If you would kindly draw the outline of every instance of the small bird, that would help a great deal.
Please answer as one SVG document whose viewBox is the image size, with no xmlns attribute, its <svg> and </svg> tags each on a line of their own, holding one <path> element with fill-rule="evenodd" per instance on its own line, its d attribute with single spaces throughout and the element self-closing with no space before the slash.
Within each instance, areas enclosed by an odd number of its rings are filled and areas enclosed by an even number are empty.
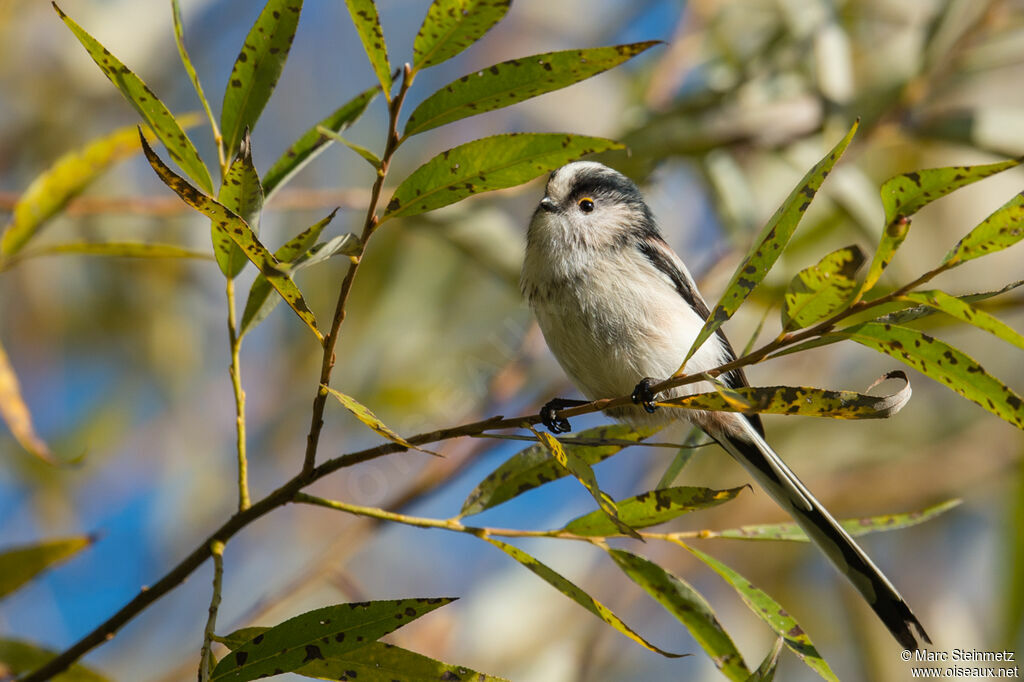
<svg viewBox="0 0 1024 682">
<path fill-rule="evenodd" d="M 905 650 L 919 648 L 911 624 L 924 642 L 931 643 L 926 631 L 890 582 L 766 442 L 760 417 L 733 413 L 654 407 L 651 385 L 675 374 L 708 316 L 708 308 L 685 265 L 664 240 L 637 186 L 624 175 L 599 163 L 580 161 L 565 165 L 550 175 L 543 198 L 531 218 L 520 286 L 555 357 L 578 389 L 590 400 L 631 395 L 634 404 L 608 409 L 607 415 L 634 425 L 666 423 L 684 418 L 699 427 L 722 446 L 799 525 L 843 575 L 851 581 Z M 709 371 L 735 359 L 735 353 L 720 329 L 686 363 L 688 374 Z M 556 412 L 584 401 L 556 398 L 544 405 L 539 416 L 551 432 L 568 432 L 570 424 Z M 663 398 L 714 390 L 708 382 L 697 382 L 664 391 Z M 732 388 L 748 385 L 742 370 L 722 374 L 719 379 Z"/>
</svg>

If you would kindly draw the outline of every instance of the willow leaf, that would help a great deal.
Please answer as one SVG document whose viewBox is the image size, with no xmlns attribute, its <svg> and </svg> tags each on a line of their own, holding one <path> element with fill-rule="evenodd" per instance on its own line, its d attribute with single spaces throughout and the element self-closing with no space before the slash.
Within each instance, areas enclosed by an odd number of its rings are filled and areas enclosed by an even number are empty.
<svg viewBox="0 0 1024 682">
<path fill-rule="evenodd" d="M 736 682 L 744 682 L 750 675 L 742 656 L 718 620 L 709 603 L 686 581 L 647 559 L 623 550 L 609 549 L 609 553 L 621 570 L 683 624 L 725 677 Z"/>
<path fill-rule="evenodd" d="M 376 74 L 386 96 L 390 99 L 390 92 L 392 85 L 392 78 L 387 49 L 376 6 L 373 0 L 346 0 L 347 7 L 373 69 Z"/>
<path fill-rule="evenodd" d="M 763 279 L 782 253 L 825 178 L 845 151 L 857 129 L 859 123 L 855 123 L 850 130 L 826 156 L 809 170 L 765 226 L 755 242 L 754 248 L 742 261 L 728 284 L 724 293 L 705 323 L 688 352 L 683 365 L 720 326 L 731 317 Z"/>
<path fill-rule="evenodd" d="M 368 408 L 349 396 L 327 386 L 322 386 L 328 393 L 333 396 L 351 413 L 360 421 L 375 432 L 387 439 L 406 448 L 411 449 L 438 456 L 435 452 L 411 444 L 387 426 Z"/>
<path fill-rule="evenodd" d="M 247 223 L 255 236 L 259 234 L 259 224 L 264 198 L 263 192 L 259 177 L 252 161 L 249 135 L 246 131 L 240 144 L 239 152 L 230 165 L 225 176 L 217 198 L 218 202 Z M 249 260 L 230 236 L 226 228 L 214 219 L 211 223 L 211 234 L 215 257 L 219 266 L 227 278 L 234 278 L 239 274 Z"/>
<path fill-rule="evenodd" d="M 852 299 L 856 292 L 857 284 L 854 278 L 865 259 L 863 252 L 855 244 L 832 252 L 823 257 L 816 265 L 801 270 L 790 283 L 785 294 L 785 304 L 782 310 L 782 324 L 784 329 L 790 330 L 808 327 L 833 315 L 843 309 Z"/>
<path fill-rule="evenodd" d="M 505 16 L 512 0 L 434 0 L 428 9 L 422 25 L 415 38 L 413 46 L 413 68 L 418 70 L 439 64 L 455 56 L 477 41 Z"/>
<path fill-rule="evenodd" d="M 4 348 L 0 344 L 0 415 L 19 444 L 29 453 L 51 464 L 58 463 L 46 443 L 40 438 L 35 429 L 31 414 L 23 398 L 19 381 Z"/>
<path fill-rule="evenodd" d="M 944 258 L 943 265 L 958 265 L 969 260 L 999 251 L 1013 245 L 1024 238 L 1024 191 L 1015 196 L 983 221 L 963 238 L 958 243 Z"/>
<path fill-rule="evenodd" d="M 0 599 L 13 592 L 55 564 L 65 561 L 93 543 L 95 539 L 88 536 L 79 536 L 53 540 L 49 540 L 36 544 L 0 550 Z"/>
<path fill-rule="evenodd" d="M 0 671 L 17 675 L 26 674 L 39 668 L 49 662 L 58 655 L 57 651 L 44 648 L 32 643 L 20 640 L 0 638 Z M 110 679 L 81 664 L 73 664 L 65 671 L 52 678 L 54 682 L 110 682 Z"/>
<path fill-rule="evenodd" d="M 443 152 L 421 166 L 399 185 L 388 204 L 383 220 L 400 216 L 415 215 L 451 204 L 471 195 L 521 184 L 587 154 L 623 147 L 609 139 L 550 133 L 513 133 L 482 138 Z"/>
<path fill-rule="evenodd" d="M 54 2 L 53 6 L 61 18 L 86 49 L 95 62 L 165 145 L 171 158 L 207 193 L 212 193 L 212 181 L 208 170 L 179 122 L 156 95 L 141 79 L 67 15 Z"/>
<path fill-rule="evenodd" d="M 223 149 L 228 154 L 234 154 L 241 141 L 245 130 L 252 131 L 276 85 L 288 56 L 296 30 L 303 4 L 302 0 L 267 0 L 246 38 L 233 66 L 224 95 L 221 116 L 221 130 L 223 137 Z"/>
<path fill-rule="evenodd" d="M 744 487 L 739 487 L 723 490 L 716 490 L 700 487 L 671 487 L 649 491 L 617 502 L 618 518 L 633 529 L 648 527 L 664 523 L 686 513 L 722 504 L 736 497 Z M 562 530 L 579 535 L 608 537 L 617 534 L 617 527 L 600 511 L 595 511 L 572 520 Z"/>
<path fill-rule="evenodd" d="M 1024 350 L 1024 336 L 999 319 L 983 310 L 972 306 L 964 300 L 950 295 L 940 290 L 917 291 L 906 294 L 902 299 L 919 304 L 926 305 L 960 320 L 984 330 L 1009 343 Z"/>
</svg>

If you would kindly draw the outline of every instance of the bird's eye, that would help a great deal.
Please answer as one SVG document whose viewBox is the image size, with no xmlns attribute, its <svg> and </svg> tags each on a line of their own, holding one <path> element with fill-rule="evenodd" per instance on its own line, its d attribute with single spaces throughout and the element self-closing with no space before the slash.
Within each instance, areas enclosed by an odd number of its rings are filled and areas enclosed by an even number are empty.
<svg viewBox="0 0 1024 682">
<path fill-rule="evenodd" d="M 584 197 L 579 200 L 578 203 L 579 208 L 585 213 L 589 213 L 593 211 L 595 207 L 594 201 L 588 197 Z"/>
</svg>

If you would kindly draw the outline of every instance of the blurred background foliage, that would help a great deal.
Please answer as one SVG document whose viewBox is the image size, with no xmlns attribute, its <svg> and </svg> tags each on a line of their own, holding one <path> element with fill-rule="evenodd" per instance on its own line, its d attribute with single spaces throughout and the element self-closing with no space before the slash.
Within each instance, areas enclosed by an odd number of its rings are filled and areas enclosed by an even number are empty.
<svg viewBox="0 0 1024 682">
<path fill-rule="evenodd" d="M 649 39 L 668 43 L 594 80 L 409 140 L 392 177 L 400 179 L 432 154 L 467 140 L 507 130 L 568 131 L 622 139 L 631 152 L 605 158 L 643 183 L 665 233 L 714 301 L 755 233 L 801 176 L 859 115 L 862 129 L 767 282 L 726 328 L 740 348 L 766 313 L 765 338 L 777 332 L 777 301 L 791 275 L 851 241 L 873 249 L 884 221 L 876 188 L 890 175 L 923 167 L 986 162 L 1024 154 L 1024 4 L 1010 0 L 798 0 L 516 0 L 505 22 L 462 55 L 418 77 L 411 105 L 451 79 L 498 61 L 538 52 Z M 0 333 L 42 436 L 69 466 L 54 468 L 26 455 L 6 432 L 0 435 L 0 546 L 80 533 L 97 533 L 96 544 L 0 606 L 0 632 L 64 649 L 186 553 L 234 509 L 233 410 L 220 275 L 214 262 L 56 256 L 28 260 L 0 275 Z M 274 621 L 329 602 L 454 593 L 464 598 L 394 636 L 405 647 L 518 680 L 719 679 L 704 655 L 669 661 L 633 645 L 506 558 L 474 540 L 288 507 L 247 528 L 228 548 L 220 630 Z M 769 439 L 839 518 L 917 509 L 953 496 L 966 503 L 931 524 L 862 541 L 929 629 L 937 648 L 1024 649 L 1024 438 L 1019 431 L 916 374 L 913 400 L 896 418 L 871 424 L 768 417 Z M 541 191 L 537 182 L 387 225 L 372 244 L 353 293 L 333 381 L 404 435 L 492 414 L 531 412 L 552 396 L 573 394 L 520 300 L 516 284 L 526 225 Z M 0 222 L 29 182 L 61 154 L 137 119 L 48 6 L 35 0 L 0 0 Z M 901 679 L 906 670 L 884 628 L 811 546 L 720 541 L 702 548 L 728 561 L 794 613 L 841 679 Z M 248 337 L 241 361 L 248 400 L 250 476 L 256 498 L 299 469 L 320 353 L 304 328 L 283 306 Z M 262 172 L 299 133 L 375 81 L 343 3 L 309 3 L 280 84 L 253 136 L 253 157 Z M 49 226 L 37 242 L 127 239 L 163 241 L 208 250 L 208 222 L 177 201 L 138 156 L 112 169 Z M 446 442 L 444 461 L 410 453 L 374 461 L 321 481 L 313 493 L 448 517 L 480 478 L 518 448 L 500 441 Z M 170 680 L 192 678 L 209 597 L 208 566 L 86 660 L 118 680 Z M 169 3 L 153 0 L 68 0 L 64 8 L 145 79 L 175 113 L 199 108 L 174 50 Z M 332 234 L 358 229 L 374 172 L 358 157 L 337 145 L 309 166 L 267 206 L 261 233 L 271 249 L 340 204 Z M 883 282 L 904 282 L 936 264 L 957 239 L 1021 188 L 1024 171 L 1011 170 L 924 209 Z M 592 592 L 660 647 L 696 651 L 684 630 L 592 548 L 541 540 L 524 547 Z M 182 0 L 188 46 L 207 92 L 218 93 L 261 4 L 245 0 Z M 896 363 L 865 349 L 842 343 L 752 368 L 753 384 L 789 383 L 861 390 Z M 752 666 L 775 639 L 722 581 L 677 549 L 648 547 L 661 564 L 683 575 L 708 597 Z M 484 514 L 483 524 L 554 527 L 594 504 L 579 484 L 565 479 Z M 655 484 L 672 451 L 634 449 L 597 468 L 603 487 L 617 498 Z M 1021 254 L 1013 249 L 946 274 L 937 284 L 952 293 L 989 290 L 1021 277 Z M 1024 386 L 1021 357 L 975 329 L 938 329 L 1019 392 Z M 720 528 L 783 518 L 762 492 L 680 522 L 679 528 Z M 407 59 L 427 2 L 379 0 L 379 10 L 395 64 Z M 747 476 L 719 451 L 708 447 L 684 471 L 683 483 L 721 487 L 744 483 Z M 321 458 L 376 443 L 376 436 L 340 410 L 329 408 Z M 332 262 L 304 272 L 299 281 L 313 310 L 329 311 L 345 263 Z M 347 137 L 379 151 L 386 119 L 380 99 Z M 1014 293 L 986 307 L 1017 329 L 1024 329 L 1024 299 Z M 785 653 L 779 675 L 786 680 L 812 679 L 813 672 Z M 192 137 L 208 160 L 215 157 L 209 132 L 198 127 Z M 593 416 L 573 423 L 578 429 L 604 421 Z"/>
</svg>

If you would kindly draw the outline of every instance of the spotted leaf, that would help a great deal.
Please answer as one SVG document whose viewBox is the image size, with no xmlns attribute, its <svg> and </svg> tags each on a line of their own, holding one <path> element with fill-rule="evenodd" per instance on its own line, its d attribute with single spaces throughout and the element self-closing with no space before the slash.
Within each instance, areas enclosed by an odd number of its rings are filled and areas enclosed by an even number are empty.
<svg viewBox="0 0 1024 682">
<path fill-rule="evenodd" d="M 268 200 L 287 180 L 321 152 L 331 143 L 331 139 L 321 134 L 318 129 L 322 127 L 337 133 L 345 129 L 357 121 L 380 90 L 380 86 L 374 86 L 361 93 L 309 129 L 285 151 L 285 152 L 265 173 L 263 184 L 264 194 Z"/>
<path fill-rule="evenodd" d="M 40 438 L 35 429 L 31 414 L 23 398 L 17 376 L 2 345 L 0 345 L 0 415 L 19 444 L 29 453 L 51 464 L 58 463 L 46 443 Z"/>
<path fill-rule="evenodd" d="M 648 642 L 628 626 L 605 605 L 592 597 L 579 587 L 557 572 L 531 555 L 520 549 L 491 537 L 482 538 L 500 549 L 558 590 L 620 632 L 649 650 L 671 658 L 677 658 L 683 656 L 665 651 Z"/>
<path fill-rule="evenodd" d="M 785 304 L 782 310 L 782 328 L 789 330 L 808 327 L 833 315 L 843 309 L 852 299 L 856 292 L 857 284 L 854 278 L 865 259 L 863 252 L 855 244 L 829 253 L 815 265 L 801 270 L 790 283 L 785 294 Z"/>
<path fill-rule="evenodd" d="M 647 559 L 623 550 L 610 549 L 609 553 L 621 570 L 683 624 L 725 677 L 736 682 L 745 682 L 750 675 L 742 656 L 716 616 L 709 603 L 689 583 Z"/>
<path fill-rule="evenodd" d="M 252 283 L 239 327 L 239 336 L 242 336 L 260 323 L 270 314 L 280 301 L 280 296 L 271 296 L 273 289 L 264 275 L 259 274 Z M 275 251 L 274 256 L 281 264 L 289 264 L 313 247 L 323 230 L 333 219 L 337 211 L 335 208 L 328 216 L 311 226 Z"/>
<path fill-rule="evenodd" d="M 962 500 L 952 499 L 919 511 L 843 520 L 839 523 L 852 536 L 859 536 L 875 532 L 896 530 L 914 526 L 929 520 L 959 505 Z M 794 523 L 749 525 L 720 531 L 701 531 L 700 538 L 719 538 L 749 540 L 761 540 L 809 542 L 805 532 Z"/>
<path fill-rule="evenodd" d="M 568 475 L 566 470 L 552 459 L 544 445 L 539 443 L 523 450 L 511 457 L 479 483 L 464 502 L 460 514 L 460 518 L 478 513 L 507 501 L 527 491 Z M 591 466 L 617 453 L 625 447 L 621 441 L 639 442 L 656 432 L 655 428 L 634 429 L 624 424 L 613 424 L 586 430 L 575 436 L 579 438 L 596 441 L 611 440 L 621 443 L 612 445 L 579 445 L 563 444 L 563 448 Z"/>
<path fill-rule="evenodd" d="M 436 65 L 458 54 L 478 40 L 503 18 L 508 10 L 512 0 L 434 0 L 428 9 L 427 14 L 413 44 L 414 61 L 413 66 L 417 70 Z"/>
<path fill-rule="evenodd" d="M 898 175 L 886 181 L 881 187 L 881 196 L 887 225 L 897 220 L 900 216 L 909 217 L 928 204 L 962 187 L 1013 167 L 1019 164 L 1019 160 L 1010 160 L 991 164 L 972 166 L 958 166 L 928 169 Z"/>
<path fill-rule="evenodd" d="M 137 128 L 132 126 L 123 128 L 95 140 L 82 148 L 65 154 L 56 161 L 44 172 L 35 178 L 15 204 L 12 216 L 0 240 L 0 256 L 7 258 L 14 256 L 31 240 L 48 221 L 62 210 L 70 201 L 113 164 L 140 151 Z M 146 134 L 153 140 L 153 134 L 147 130 Z"/>
<path fill-rule="evenodd" d="M 65 561 L 93 543 L 95 539 L 86 535 L 47 541 L 36 544 L 11 548 L 0 551 L 0 598 L 5 597 L 57 563 Z"/>
<path fill-rule="evenodd" d="M 945 385 L 952 390 L 1019 428 L 1024 428 L 1024 402 L 1018 394 L 984 370 L 982 366 L 957 348 L 912 328 L 869 322 L 842 329 L 832 334 L 840 338 L 848 338 L 895 358 Z"/>
<path fill-rule="evenodd" d="M 208 170 L 200 158 L 194 146 L 184 131 L 180 122 L 174 117 L 163 103 L 141 79 L 68 16 L 54 2 L 53 7 L 104 73 L 134 108 L 166 147 L 171 158 L 207 193 L 212 193 L 212 181 Z"/>
<path fill-rule="evenodd" d="M 226 153 L 233 154 L 240 144 L 245 130 L 253 130 L 280 76 L 289 53 L 296 30 L 303 4 L 302 0 L 268 0 L 246 38 L 233 66 L 224 95 L 221 116 L 221 131 L 223 138 L 223 147 Z"/>
<path fill-rule="evenodd" d="M 987 218 L 964 237 L 958 243 L 944 258 L 943 264 L 956 265 L 1007 248 L 1024 238 L 1024 191 L 1015 196 Z"/>
<path fill-rule="evenodd" d="M 911 292 L 902 297 L 904 300 L 928 306 L 984 330 L 1017 347 L 1024 350 L 1024 336 L 999 319 L 983 310 L 973 306 L 962 298 L 955 297 L 939 290 Z"/>
<path fill-rule="evenodd" d="M 572 50 L 539 54 L 503 62 L 464 76 L 446 85 L 423 101 L 411 114 L 405 126 L 403 135 L 407 137 L 470 116 L 508 106 L 576 83 L 615 67 L 661 41 L 646 42 L 580 50 Z"/>
<path fill-rule="evenodd" d="M 760 617 L 775 632 L 784 640 L 785 645 L 822 678 L 831 682 L 839 681 L 827 663 L 817 651 L 810 639 L 793 617 L 788 614 L 777 602 L 738 573 L 718 560 L 688 545 L 677 542 L 716 572 L 734 588 L 750 610 Z"/>
<path fill-rule="evenodd" d="M 298 288 L 291 279 L 280 271 L 280 263 L 259 241 L 245 221 L 212 198 L 197 190 L 167 167 L 143 139 L 143 150 L 149 162 L 163 182 L 188 204 L 226 229 L 231 238 L 241 249 L 246 256 L 266 278 L 273 287 L 322 342 L 323 336 L 317 327 L 315 317 L 306 304 Z"/>
<path fill-rule="evenodd" d="M 264 197 L 259 177 L 252 161 L 249 136 L 246 131 L 240 144 L 239 152 L 229 166 L 217 198 L 218 202 L 247 223 L 255 236 L 259 234 L 259 223 Z M 231 238 L 226 228 L 214 219 L 211 223 L 211 233 L 215 257 L 223 273 L 229 278 L 234 278 L 241 272 L 248 260 L 243 252 Z"/>
<path fill-rule="evenodd" d="M 41 667 L 58 655 L 57 651 L 50 650 L 25 641 L 12 639 L 0 638 L 0 673 L 9 673 L 15 676 L 26 674 Z M 73 664 L 65 671 L 53 678 L 54 682 L 110 682 L 108 678 L 81 664 Z"/>
<path fill-rule="evenodd" d="M 683 364 L 699 349 L 702 344 L 730 318 L 765 277 L 783 251 L 824 180 L 848 146 L 858 127 L 856 122 L 847 134 L 825 157 L 809 170 L 768 222 L 755 242 L 754 248 L 742 261 L 728 284 L 724 293 L 705 323 L 691 347 Z"/>
<path fill-rule="evenodd" d="M 349 396 L 327 386 L 322 386 L 325 390 L 333 396 L 351 413 L 360 421 L 375 432 L 387 439 L 406 448 L 420 451 L 433 455 L 438 455 L 434 452 L 411 444 L 387 426 L 368 408 Z"/>
<path fill-rule="evenodd" d="M 565 449 L 560 442 L 549 433 L 533 431 L 540 441 L 559 464 L 576 478 L 587 490 L 595 500 L 600 508 L 597 513 L 613 528 L 612 534 L 620 533 L 639 539 L 639 533 L 621 520 L 616 503 L 609 495 L 600 489 L 596 477 L 590 464 L 570 450 Z"/>
<path fill-rule="evenodd" d="M 386 96 L 390 99 L 390 92 L 392 85 L 392 75 L 387 52 L 387 48 L 374 0 L 346 0 L 347 7 L 373 69 L 376 74 Z"/>
<path fill-rule="evenodd" d="M 739 487 L 723 490 L 716 490 L 700 487 L 672 487 L 649 491 L 633 497 L 619 501 L 617 505 L 619 519 L 632 528 L 644 528 L 664 523 L 686 513 L 722 504 L 736 497 L 743 488 Z M 619 534 L 616 527 L 601 511 L 595 511 L 572 520 L 565 526 L 564 530 L 578 535 L 595 536 L 609 536 Z"/>
<path fill-rule="evenodd" d="M 621 149 L 622 145 L 611 140 L 565 134 L 517 134 L 513 133 L 482 138 L 459 146 L 441 153 L 420 167 L 401 183 L 392 196 L 382 220 L 402 216 L 415 215 L 454 203 L 473 194 L 515 186 L 555 169 L 581 156 L 610 149 Z"/>
<path fill-rule="evenodd" d="M 903 216 L 898 216 L 886 225 L 865 279 L 860 288 L 861 295 L 873 288 L 894 256 L 896 251 L 902 244 L 908 235 L 911 222 L 910 218 Z"/>
<path fill-rule="evenodd" d="M 296 671 L 307 665 L 339 656 L 368 644 L 437 608 L 452 602 L 454 598 L 421 598 L 360 602 L 323 607 L 294 617 L 255 635 L 251 640 L 234 649 L 217 664 L 211 676 L 211 682 L 241 682 Z"/>
<path fill-rule="evenodd" d="M 904 386 L 896 392 L 881 397 L 850 391 L 840 391 L 808 387 L 781 386 L 759 387 L 738 387 L 722 391 L 702 393 L 657 402 L 657 406 L 716 411 L 825 417 L 840 419 L 874 419 L 890 417 L 901 409 L 911 398 L 911 389 L 908 378 L 904 372 L 897 370 L 884 375 L 880 380 L 895 379 L 904 382 Z"/>
</svg>

